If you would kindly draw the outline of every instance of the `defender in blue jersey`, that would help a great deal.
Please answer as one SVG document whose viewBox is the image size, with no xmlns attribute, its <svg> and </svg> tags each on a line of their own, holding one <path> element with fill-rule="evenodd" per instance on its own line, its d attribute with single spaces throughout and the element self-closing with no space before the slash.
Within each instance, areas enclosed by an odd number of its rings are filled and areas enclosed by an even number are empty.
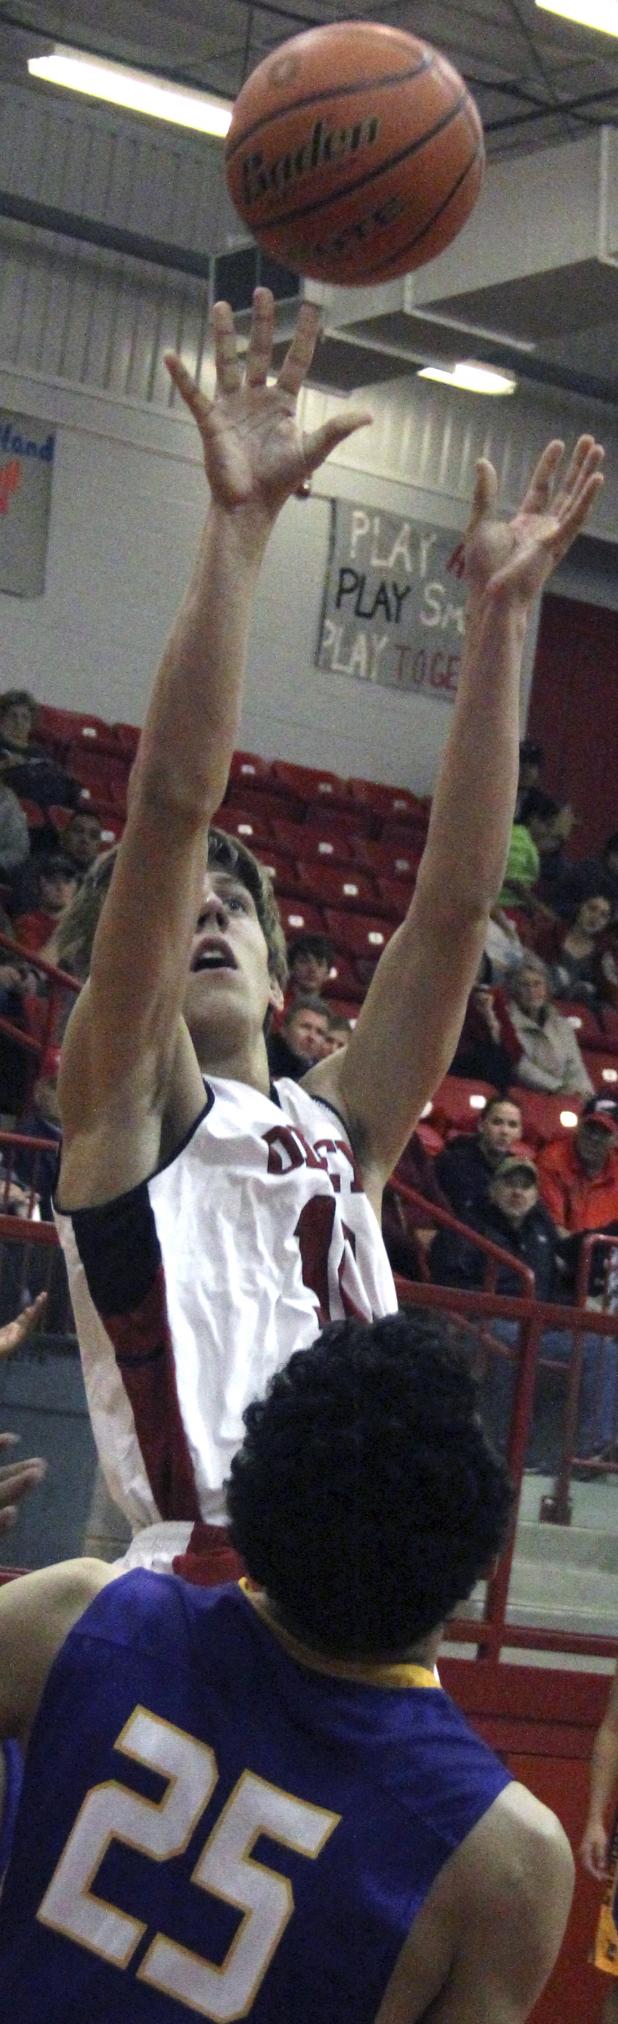
<svg viewBox="0 0 618 2024">
<path fill-rule="evenodd" d="M 438 1684 L 435 1662 L 443 1621 L 492 1561 L 504 1535 L 512 1500 L 507 1476 L 482 1434 L 468 1363 L 439 1326 L 417 1314 L 335 1323 L 273 1379 L 266 1400 L 251 1405 L 227 1493 L 232 1537 L 251 1574 L 245 1584 L 209 1591 L 142 1569 L 117 1577 L 96 1562 L 74 1562 L 9 1584 L 0 1597 L 0 1733 L 27 1746 L 25 1780 L 0 1910 L 0 1982 L 5 2016 L 34 2024 L 182 2024 L 183 2017 L 279 2024 L 515 2024 L 527 2016 L 554 1962 L 570 1902 L 573 1863 L 561 1827 L 477 1738 Z"/>
</svg>

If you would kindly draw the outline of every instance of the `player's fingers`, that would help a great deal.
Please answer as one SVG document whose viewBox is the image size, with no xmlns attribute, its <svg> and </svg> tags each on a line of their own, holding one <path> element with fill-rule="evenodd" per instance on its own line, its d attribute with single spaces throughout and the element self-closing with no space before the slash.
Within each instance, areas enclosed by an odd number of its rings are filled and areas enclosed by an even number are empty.
<svg viewBox="0 0 618 2024">
<path fill-rule="evenodd" d="M 265 288 L 257 288 L 253 294 L 252 316 L 249 343 L 246 358 L 246 383 L 257 387 L 266 383 L 271 366 L 275 313 L 274 299 L 271 291 Z"/>
<path fill-rule="evenodd" d="M 218 391 L 231 395 L 240 388 L 242 378 L 233 313 L 229 304 L 223 300 L 214 304 L 212 315 L 212 325 L 214 340 L 214 351 Z"/>
<path fill-rule="evenodd" d="M 552 439 L 546 446 L 533 471 L 519 510 L 522 515 L 542 512 L 546 510 L 550 499 L 554 476 L 564 451 L 564 442 L 560 439 Z"/>
<path fill-rule="evenodd" d="M 0 1535 L 11 1529 L 15 1522 L 17 1517 L 17 1507 L 9 1505 L 0 1510 Z"/>
<path fill-rule="evenodd" d="M 476 462 L 474 487 L 466 532 L 468 536 L 474 531 L 482 518 L 493 510 L 498 495 L 498 480 L 494 466 L 488 459 L 482 458 Z"/>
<path fill-rule="evenodd" d="M 43 1310 L 48 1296 L 43 1291 L 34 1301 L 30 1303 L 14 1321 L 0 1328 L 0 1357 L 11 1354 L 25 1342 Z"/>
<path fill-rule="evenodd" d="M 211 403 L 206 395 L 201 391 L 177 354 L 164 353 L 164 362 L 171 379 L 185 404 L 200 427 L 210 411 Z"/>
<path fill-rule="evenodd" d="M 604 461 L 604 451 L 601 445 L 590 439 L 581 439 L 585 447 L 579 457 L 573 458 L 563 484 L 559 489 L 553 502 L 552 510 L 559 516 L 576 504 L 590 477 L 599 472 Z"/>
<path fill-rule="evenodd" d="M 315 305 L 305 302 L 301 306 L 295 331 L 278 376 L 278 386 L 287 393 L 297 396 L 312 362 L 320 326 L 320 313 Z"/>
<path fill-rule="evenodd" d="M 352 412 L 333 416 L 315 432 L 306 434 L 303 438 L 303 453 L 305 469 L 309 475 L 324 461 L 331 451 L 358 429 L 372 423 L 374 417 L 370 411 L 353 410 Z"/>
<path fill-rule="evenodd" d="M 30 1486 L 39 1481 L 46 1472 L 47 1465 L 43 1458 L 37 1457 L 11 1464 L 3 1465 L 0 1469 L 0 1503 L 4 1506 L 8 1500 L 23 1494 Z"/>
<path fill-rule="evenodd" d="M 555 535 L 550 540 L 549 544 L 554 555 L 559 558 L 581 530 L 588 516 L 594 502 L 604 483 L 603 473 L 595 471 L 581 486 L 575 499 L 562 512 Z"/>
</svg>

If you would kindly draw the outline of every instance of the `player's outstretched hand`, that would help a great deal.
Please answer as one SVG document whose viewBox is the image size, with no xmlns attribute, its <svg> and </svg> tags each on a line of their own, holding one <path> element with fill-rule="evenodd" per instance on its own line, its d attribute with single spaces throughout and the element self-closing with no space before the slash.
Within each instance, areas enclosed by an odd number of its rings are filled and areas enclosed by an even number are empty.
<svg viewBox="0 0 618 2024">
<path fill-rule="evenodd" d="M 270 384 L 275 323 L 275 302 L 268 288 L 255 289 L 249 343 L 244 363 L 239 357 L 232 308 L 225 302 L 216 303 L 213 312 L 216 388 L 213 400 L 202 393 L 176 354 L 167 353 L 164 360 L 173 382 L 198 425 L 203 446 L 206 473 L 213 499 L 229 511 L 252 505 L 273 516 L 287 498 L 304 485 L 332 449 L 373 418 L 367 410 L 346 410 L 333 415 L 315 432 L 303 433 L 296 421 L 297 400 L 312 362 L 319 328 L 319 313 L 311 303 L 301 304 L 294 336 L 275 380 Z"/>
<path fill-rule="evenodd" d="M 498 482 L 493 465 L 483 458 L 478 461 L 471 513 L 464 540 L 464 571 L 473 592 L 481 593 L 491 587 L 525 606 L 533 601 L 584 525 L 604 480 L 600 471 L 604 450 L 589 434 L 579 437 L 562 478 L 559 473 L 565 445 L 556 439 L 549 443 L 539 459 L 519 508 L 509 522 L 496 517 Z"/>
<path fill-rule="evenodd" d="M 609 1839 L 608 1834 L 602 1822 L 597 1823 L 591 1822 L 586 1825 L 579 1852 L 581 1861 L 586 1871 L 598 1881 L 606 1880 L 608 1872 L 608 1849 Z"/>
<path fill-rule="evenodd" d="M 0 1328 L 0 1359 L 10 1356 L 28 1340 L 45 1308 L 47 1296 L 43 1291 L 12 1321 Z"/>
<path fill-rule="evenodd" d="M 42 1478 L 46 1472 L 47 1465 L 41 1457 L 0 1465 L 0 1535 L 10 1529 L 16 1518 L 18 1505 L 28 1493 Z M 0 1437 L 0 1451 L 12 1447 L 15 1443 L 17 1437 L 9 1433 L 2 1433 Z"/>
</svg>

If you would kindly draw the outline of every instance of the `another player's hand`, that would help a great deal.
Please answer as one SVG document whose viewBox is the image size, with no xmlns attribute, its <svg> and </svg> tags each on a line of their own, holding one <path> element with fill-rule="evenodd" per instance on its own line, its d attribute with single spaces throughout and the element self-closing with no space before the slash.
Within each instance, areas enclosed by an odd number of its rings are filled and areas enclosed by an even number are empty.
<svg viewBox="0 0 618 2024">
<path fill-rule="evenodd" d="M 608 1851 L 609 1839 L 608 1834 L 602 1822 L 592 1822 L 587 1823 L 579 1850 L 581 1862 L 588 1873 L 598 1881 L 604 1881 L 608 1874 Z"/>
<path fill-rule="evenodd" d="M 319 328 L 319 313 L 313 305 L 304 302 L 300 308 L 295 333 L 274 383 L 269 385 L 275 324 L 275 302 L 268 288 L 255 289 L 249 343 L 244 364 L 239 358 L 233 313 L 227 302 L 216 303 L 213 312 L 216 388 L 213 400 L 202 393 L 176 354 L 166 354 L 165 363 L 176 388 L 198 424 L 203 446 L 206 474 L 213 499 L 230 512 L 244 506 L 258 506 L 270 516 L 307 481 L 333 448 L 373 418 L 367 410 L 346 410 L 333 415 L 315 432 L 303 433 L 296 421 L 297 400 L 311 365 Z"/>
<path fill-rule="evenodd" d="M 603 482 L 600 466 L 605 452 L 589 434 L 579 437 L 563 477 L 557 476 L 565 445 L 556 439 L 550 442 L 540 457 L 518 510 L 509 522 L 496 517 L 498 482 L 494 466 L 485 459 L 479 459 L 470 519 L 464 539 L 465 573 L 473 592 L 482 593 L 491 585 L 525 606 L 533 601 L 584 525 Z"/>
<path fill-rule="evenodd" d="M 28 1493 L 42 1478 L 46 1472 L 47 1465 L 42 1458 L 32 1458 L 22 1461 L 0 1465 L 0 1533 L 8 1531 L 15 1521 L 17 1514 L 17 1506 Z M 17 1437 L 8 1433 L 0 1434 L 0 1450 L 12 1447 Z"/>
<path fill-rule="evenodd" d="M 29 1338 L 45 1307 L 47 1296 L 43 1291 L 12 1321 L 0 1328 L 0 1359 L 7 1357 L 16 1352 Z"/>
</svg>

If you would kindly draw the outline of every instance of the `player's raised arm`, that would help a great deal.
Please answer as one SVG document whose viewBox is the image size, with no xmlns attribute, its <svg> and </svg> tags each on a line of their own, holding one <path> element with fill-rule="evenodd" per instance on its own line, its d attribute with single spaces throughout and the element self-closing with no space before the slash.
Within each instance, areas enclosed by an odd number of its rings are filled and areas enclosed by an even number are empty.
<svg viewBox="0 0 618 2024">
<path fill-rule="evenodd" d="M 333 417 L 315 433 L 303 434 L 296 422 L 297 399 L 312 360 L 318 329 L 318 311 L 303 303 L 294 336 L 276 380 L 270 385 L 275 306 L 269 290 L 255 291 L 247 361 L 240 362 L 230 306 L 218 302 L 213 311 L 216 387 L 212 400 L 200 391 L 178 358 L 167 357 L 169 373 L 200 430 L 210 502 L 196 564 L 158 672 L 131 780 L 127 824 L 95 941 L 90 982 L 71 1025 L 61 1092 L 66 1136 L 89 1133 L 108 1101 L 114 1108 L 119 1143 L 146 1118 L 144 1157 L 156 1156 L 156 1120 L 167 1103 L 171 1075 L 178 1070 L 179 1019 L 204 867 L 204 830 L 223 797 L 238 729 L 248 629 L 254 588 L 269 534 L 284 501 L 302 485 L 335 445 L 370 416 L 349 411 Z M 185 1071 L 191 1053 L 180 1046 Z"/>
<path fill-rule="evenodd" d="M 312 1071 L 307 1085 L 341 1103 L 356 1133 L 366 1181 L 375 1191 L 391 1171 L 423 1107 L 450 1064 L 483 946 L 490 912 L 501 885 L 513 817 L 518 766 L 520 680 L 524 640 L 532 608 L 547 579 L 582 528 L 601 485 L 602 450 L 589 435 L 579 438 L 563 479 L 558 474 L 564 445 L 551 441 L 540 458 L 519 509 L 509 523 L 496 518 L 497 478 L 489 462 L 479 461 L 471 516 L 464 543 L 465 569 L 470 589 L 461 677 L 450 733 L 436 788 L 427 843 L 409 913 L 384 951 L 348 1048 Z"/>
</svg>

